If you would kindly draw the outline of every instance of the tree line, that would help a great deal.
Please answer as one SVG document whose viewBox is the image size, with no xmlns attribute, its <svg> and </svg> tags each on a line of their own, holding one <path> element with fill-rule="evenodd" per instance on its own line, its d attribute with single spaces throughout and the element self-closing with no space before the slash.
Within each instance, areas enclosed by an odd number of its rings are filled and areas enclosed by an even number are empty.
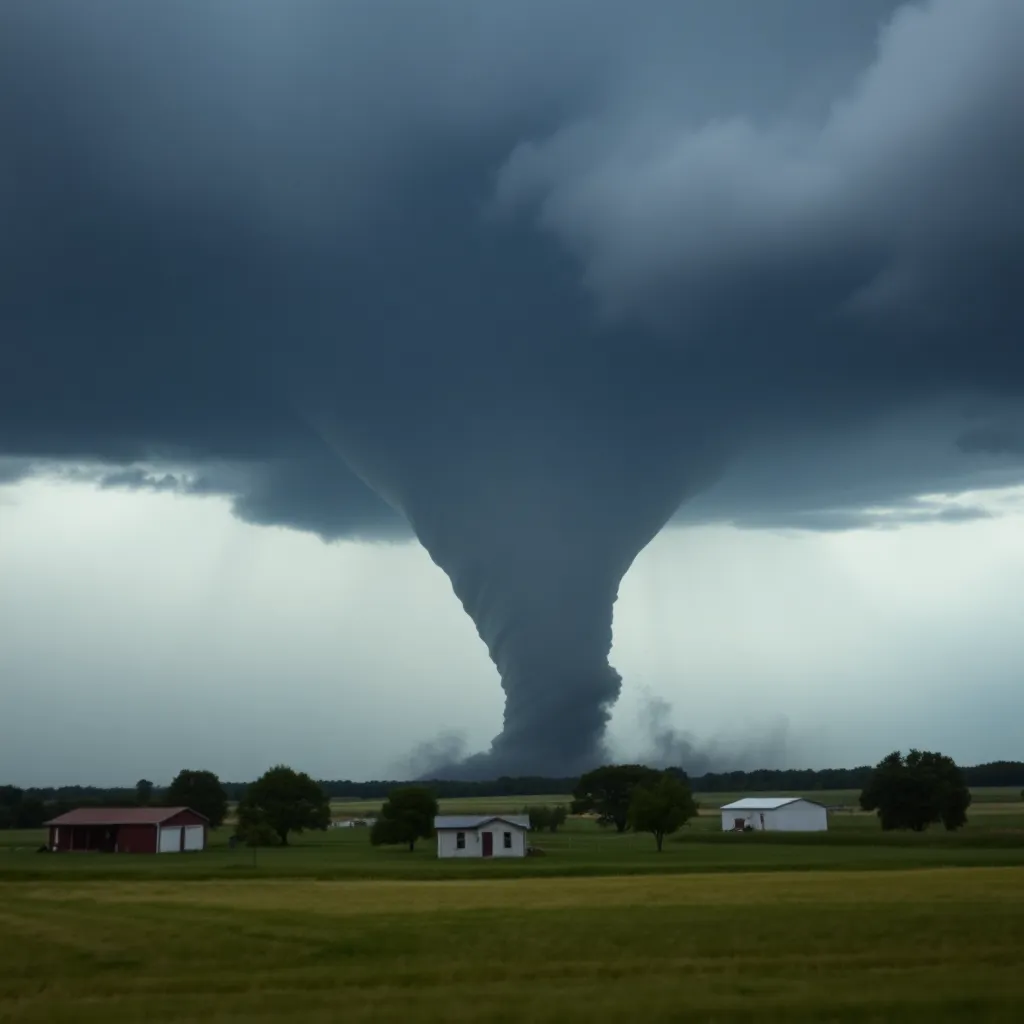
<svg viewBox="0 0 1024 1024">
<path fill-rule="evenodd" d="M 23 789 L 11 785 L 0 786 L 0 828 L 33 829 L 42 827 L 47 820 L 76 809 L 92 807 L 188 806 L 205 816 L 215 828 L 226 819 L 229 803 L 227 792 L 213 772 L 202 770 L 181 770 L 169 786 L 158 789 L 150 780 L 140 779 L 133 789 L 119 788 L 106 790 L 95 787 L 65 787 L 57 789 Z"/>
<path fill-rule="evenodd" d="M 359 782 L 350 780 L 316 780 L 328 797 L 337 800 L 384 800 L 393 789 L 410 785 L 428 786 L 438 799 L 485 797 L 523 797 L 564 795 L 573 792 L 579 781 L 579 777 L 507 776 L 493 780 L 472 782 L 441 780 L 413 782 L 406 780 L 379 780 Z M 694 792 L 707 793 L 736 792 L 861 790 L 875 769 L 871 765 L 851 768 L 814 770 L 808 769 L 765 769 L 706 774 L 688 777 Z M 138 787 L 103 787 L 72 785 L 57 787 L 31 787 L 19 790 L 25 798 L 69 807 L 96 806 L 138 806 L 139 800 Z M 998 761 L 960 768 L 969 787 L 1024 787 L 1024 761 Z M 228 781 L 221 784 L 229 801 L 241 800 L 249 783 Z M 151 798 L 161 802 L 164 790 L 154 785 Z M 0 787 L 0 793 L 14 787 Z"/>
<path fill-rule="evenodd" d="M 48 819 L 77 808 L 96 806 L 194 805 L 198 798 L 209 802 L 211 793 L 217 794 L 207 806 L 213 813 L 203 812 L 219 825 L 226 813 L 227 802 L 242 802 L 252 783 L 220 782 L 212 772 L 184 770 L 169 787 L 159 787 L 143 778 L 133 787 L 96 787 L 90 786 L 32 787 L 0 786 L 0 828 L 38 828 Z M 327 799 L 384 800 L 394 790 L 412 785 L 426 786 L 436 799 L 484 797 L 541 797 L 574 793 L 581 779 L 538 776 L 522 776 L 475 782 L 432 780 L 427 782 L 320 780 L 316 783 Z M 847 769 L 804 770 L 760 770 L 745 772 L 709 773 L 686 780 L 693 793 L 792 791 L 865 790 L 877 768 L 864 766 Z M 967 787 L 1024 787 L 1024 761 L 1001 761 L 958 768 Z M 670 769 L 678 778 L 685 778 L 685 772 Z M 196 787 L 208 795 L 196 797 Z"/>
<path fill-rule="evenodd" d="M 858 799 L 862 810 L 875 811 L 883 830 L 922 830 L 939 823 L 952 832 L 966 824 L 971 798 L 967 772 L 941 753 L 911 749 L 906 756 L 896 750 L 868 771 Z M 653 834 L 659 853 L 665 837 L 677 831 L 699 812 L 692 783 L 681 769 L 655 769 L 639 764 L 601 766 L 581 776 L 572 788 L 572 813 L 596 815 L 598 825 Z M 326 830 L 331 820 L 329 791 L 323 784 L 285 765 L 275 765 L 245 789 L 237 805 L 235 837 L 251 846 L 288 845 L 289 834 L 309 829 Z M 417 839 L 429 837 L 438 806 L 438 792 L 428 784 L 408 784 L 391 788 L 369 835 L 373 845 L 406 844 L 412 850 Z M 212 771 L 183 769 L 166 789 L 157 792 L 152 782 L 141 778 L 132 792 L 134 805 L 188 806 L 204 815 L 215 828 L 226 820 L 229 804 L 228 790 Z M 0 827 L 35 828 L 59 813 L 54 804 L 12 785 L 0 787 Z M 536 805 L 524 808 L 534 830 L 557 831 L 569 814 L 564 805 Z"/>
</svg>

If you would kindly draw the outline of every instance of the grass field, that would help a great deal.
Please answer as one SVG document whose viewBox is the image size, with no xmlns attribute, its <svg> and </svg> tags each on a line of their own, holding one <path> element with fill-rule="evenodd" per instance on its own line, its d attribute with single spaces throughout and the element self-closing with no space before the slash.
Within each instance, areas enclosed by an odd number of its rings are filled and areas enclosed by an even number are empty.
<svg viewBox="0 0 1024 1024">
<path fill-rule="evenodd" d="M 1019 1021 L 1024 1010 L 1024 872 L 1019 867 L 907 871 L 747 874 L 482 881 L 361 882 L 265 881 L 203 883 L 129 882 L 0 885 L 0 1020 L 13 1024 L 96 1021 L 474 1021 L 511 1022 L 729 1020 L 770 1021 Z"/>
<path fill-rule="evenodd" d="M 523 860 L 438 861 L 429 841 L 415 851 L 371 848 L 365 828 L 299 835 L 288 849 L 230 850 L 227 828 L 212 833 L 210 850 L 194 856 L 37 855 L 43 833 L 0 832 L 0 1022 L 129 1021 L 553 1021 L 1024 1021 L 1024 804 L 976 798 L 969 825 L 961 833 L 882 834 L 872 814 L 833 813 L 828 834 L 723 834 L 713 807 L 656 853 L 651 836 L 607 833 L 589 819 L 571 819 L 563 832 L 533 836 L 546 855 Z"/>
<path fill-rule="evenodd" d="M 526 797 L 489 797 L 440 800 L 441 813 L 459 814 L 520 812 L 526 804 L 571 804 L 571 794 L 552 796 Z M 830 806 L 857 807 L 859 794 L 858 790 L 835 790 L 831 791 L 772 791 L 775 796 L 802 796 Z M 983 787 L 971 791 L 975 808 L 992 804 L 1014 804 L 1021 802 L 1021 789 L 1017 787 Z M 351 800 L 335 799 L 330 803 L 335 817 L 372 815 L 378 811 L 382 800 Z M 751 794 L 735 792 L 695 794 L 702 807 L 709 810 Z"/>
<path fill-rule="evenodd" d="M 371 848 L 366 829 L 338 829 L 293 836 L 292 847 L 252 850 L 228 848 L 229 827 L 211 833 L 210 849 L 195 857 L 134 857 L 45 855 L 34 852 L 44 840 L 43 832 L 0 832 L 0 881 L 149 878 L 193 880 L 251 878 L 392 879 L 627 875 L 701 872 L 869 869 L 964 866 L 1024 866 L 1024 804 L 994 803 L 973 808 L 969 825 L 957 834 L 934 828 L 923 834 L 882 834 L 873 815 L 858 813 L 831 814 L 830 832 L 813 834 L 757 833 L 721 833 L 719 812 L 710 809 L 669 841 L 659 856 L 650 836 L 607 832 L 590 820 L 571 818 L 562 832 L 533 834 L 530 841 L 544 849 L 545 856 L 523 860 L 437 861 L 431 841 L 421 843 L 414 854 L 400 848 Z"/>
</svg>

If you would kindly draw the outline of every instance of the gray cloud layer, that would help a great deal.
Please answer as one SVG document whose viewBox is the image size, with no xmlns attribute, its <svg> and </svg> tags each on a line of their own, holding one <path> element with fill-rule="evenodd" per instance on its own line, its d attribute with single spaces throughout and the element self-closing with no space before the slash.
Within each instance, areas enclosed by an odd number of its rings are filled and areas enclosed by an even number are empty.
<svg viewBox="0 0 1024 1024">
<path fill-rule="evenodd" d="M 1024 279 L 1024 129 L 1016 107 L 1024 89 L 1024 7 L 1016 0 L 702 2 L 523 0 L 515 4 L 238 0 L 217 4 L 39 0 L 0 10 L 0 117 L 6 146 L 0 172 L 0 451 L 21 474 L 27 463 L 104 464 L 103 483 L 231 494 L 240 517 L 338 536 L 397 537 L 407 521 L 451 579 L 502 672 L 507 699 L 505 756 L 527 741 L 539 752 L 531 768 L 569 768 L 592 757 L 619 682 L 606 660 L 615 591 L 634 555 L 687 498 L 681 517 L 832 529 L 871 521 L 870 507 L 889 503 L 920 519 L 917 494 L 1020 479 L 1024 465 L 1020 280 Z"/>
</svg>

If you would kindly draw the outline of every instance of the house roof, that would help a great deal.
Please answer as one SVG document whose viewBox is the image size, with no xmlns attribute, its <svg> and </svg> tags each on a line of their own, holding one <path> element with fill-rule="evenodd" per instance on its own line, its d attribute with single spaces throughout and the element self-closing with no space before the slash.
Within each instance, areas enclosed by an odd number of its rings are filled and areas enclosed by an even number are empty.
<svg viewBox="0 0 1024 1024">
<path fill-rule="evenodd" d="M 501 821 L 522 829 L 528 830 L 530 826 L 529 815 L 521 814 L 511 815 L 440 815 L 435 817 L 434 826 L 435 830 L 452 829 L 469 830 L 474 829 L 493 821 Z"/>
<path fill-rule="evenodd" d="M 751 810 L 760 811 L 773 810 L 797 802 L 804 802 L 824 807 L 815 801 L 800 797 L 747 797 L 722 806 L 720 810 Z"/>
<path fill-rule="evenodd" d="M 137 824 L 148 824 L 157 825 L 185 811 L 189 812 L 206 821 L 204 816 L 186 806 L 172 807 L 83 808 L 75 809 L 48 821 L 45 825 L 64 826 L 113 826 Z"/>
</svg>

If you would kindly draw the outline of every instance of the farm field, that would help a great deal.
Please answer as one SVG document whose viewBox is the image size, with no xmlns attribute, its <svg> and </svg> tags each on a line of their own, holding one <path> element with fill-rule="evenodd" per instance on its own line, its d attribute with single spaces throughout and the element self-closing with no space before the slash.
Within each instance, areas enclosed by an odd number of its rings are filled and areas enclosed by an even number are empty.
<svg viewBox="0 0 1024 1024">
<path fill-rule="evenodd" d="M 293 836 L 290 848 L 229 849 L 230 826 L 212 832 L 210 849 L 198 856 L 168 857 L 36 854 L 45 837 L 43 832 L 0 832 L 0 880 L 167 878 L 185 880 L 289 877 L 328 879 L 435 879 L 785 871 L 970 866 L 1024 866 L 1024 804 L 994 803 L 972 807 L 968 827 L 956 834 L 933 828 L 924 834 L 882 834 L 873 814 L 832 813 L 828 833 L 721 833 L 718 810 L 709 810 L 666 842 L 664 852 L 658 855 L 650 835 L 606 832 L 589 819 L 571 818 L 559 833 L 534 833 L 530 838 L 545 854 L 523 860 L 437 861 L 432 841 L 422 841 L 411 855 L 405 848 L 371 848 L 366 828 L 335 829 Z"/>
<path fill-rule="evenodd" d="M 441 812 L 450 814 L 503 813 L 518 813 L 528 804 L 571 804 L 572 798 L 570 794 L 553 796 L 515 797 L 502 796 L 448 799 L 439 801 Z M 857 807 L 859 790 L 803 791 L 772 791 L 773 796 L 802 796 L 830 806 Z M 971 790 L 975 808 L 991 804 L 1016 804 L 1021 802 L 1021 789 L 1013 787 L 984 787 Z M 331 801 L 332 812 L 335 817 L 356 816 L 369 816 L 375 814 L 381 806 L 382 800 L 348 800 L 336 799 Z M 696 793 L 695 796 L 704 810 L 711 810 L 743 797 L 757 795 L 747 792 Z"/>
<path fill-rule="evenodd" d="M 635 1021 L 1019 1021 L 1024 1010 L 1024 973 L 1018 967 L 1024 940 L 1024 868 L 1003 868 L 706 874 L 666 876 L 397 882 L 248 879 L 231 882 L 87 881 L 0 883 L 0 1020 L 16 1024 L 104 1020 L 165 1022 L 320 1021 Z"/>
<path fill-rule="evenodd" d="M 873 814 L 834 812 L 828 834 L 722 834 L 717 807 L 710 807 L 657 853 L 651 836 L 608 832 L 587 818 L 570 818 L 562 831 L 531 836 L 545 855 L 513 861 L 438 861 L 428 840 L 415 850 L 371 847 L 365 827 L 295 835 L 289 848 L 230 849 L 228 826 L 211 833 L 211 849 L 193 856 L 39 855 L 44 832 L 0 832 L 0 1022 L 15 1024 L 111 1019 L 127 1022 L 358 1021 L 675 1021 L 1015 1021 L 1024 1019 L 1024 975 L 1018 963 L 1024 944 L 1024 804 L 976 796 L 967 828 L 958 833 L 882 834 Z M 517 799 L 510 811 L 552 798 Z"/>
</svg>

